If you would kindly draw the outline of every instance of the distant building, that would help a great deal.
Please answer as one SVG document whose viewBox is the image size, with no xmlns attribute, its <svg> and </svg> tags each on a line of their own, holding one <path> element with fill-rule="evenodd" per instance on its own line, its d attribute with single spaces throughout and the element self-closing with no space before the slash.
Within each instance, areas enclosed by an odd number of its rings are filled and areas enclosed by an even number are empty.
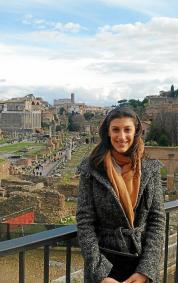
<svg viewBox="0 0 178 283">
<path fill-rule="evenodd" d="M 105 108 L 97 106 L 88 106 L 88 104 L 85 108 L 85 112 L 99 113 L 103 114 L 107 113 L 106 112 Z"/>
<path fill-rule="evenodd" d="M 41 111 L 3 111 L 0 114 L 0 128 L 4 130 L 16 130 L 20 129 L 29 130 L 34 130 L 37 128 L 41 128 Z"/>
<path fill-rule="evenodd" d="M 178 112 L 178 96 L 171 96 L 171 91 L 160 91 L 160 94 L 158 95 L 153 95 L 145 97 L 148 99 L 148 105 L 146 108 L 145 115 L 145 119 L 149 120 L 153 120 L 159 112 Z M 174 91 L 177 92 L 178 92 L 178 90 Z"/>
<path fill-rule="evenodd" d="M 85 104 L 83 103 L 79 103 L 72 105 L 68 108 L 67 112 L 70 113 L 81 114 L 82 115 L 85 111 Z"/>
<path fill-rule="evenodd" d="M 75 103 L 75 94 L 73 93 L 71 93 L 71 98 L 69 99 L 55 99 L 54 102 L 54 106 L 58 107 L 61 106 L 59 107 L 70 105 L 70 106 Z"/>
<path fill-rule="evenodd" d="M 25 131 L 23 130 L 32 131 L 41 128 L 41 109 L 35 110 L 33 108 L 36 104 L 39 108 L 41 104 L 40 100 L 36 99 L 33 95 L 34 94 L 31 94 L 24 97 L 10 99 L 5 101 L 1 101 L 0 104 L 0 127 L 2 130 L 9 131 Z"/>
<path fill-rule="evenodd" d="M 81 115 L 86 112 L 85 111 L 86 105 L 83 103 L 75 103 L 75 94 L 73 93 L 71 93 L 71 98 L 69 99 L 60 99 L 54 100 L 54 106 L 58 111 L 59 114 L 61 108 L 64 108 L 67 113 L 72 113 L 81 114 Z"/>
<path fill-rule="evenodd" d="M 54 115 L 52 111 L 48 110 L 43 110 L 41 114 L 42 114 L 42 123 L 45 123 L 50 125 L 54 119 Z"/>
<path fill-rule="evenodd" d="M 71 103 L 74 104 L 75 104 L 75 94 L 73 93 L 71 93 Z"/>
</svg>

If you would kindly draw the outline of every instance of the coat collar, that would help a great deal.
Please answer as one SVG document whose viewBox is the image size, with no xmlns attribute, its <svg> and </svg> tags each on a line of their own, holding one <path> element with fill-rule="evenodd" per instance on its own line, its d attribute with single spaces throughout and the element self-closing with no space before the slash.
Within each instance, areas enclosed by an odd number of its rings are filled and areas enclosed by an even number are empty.
<svg viewBox="0 0 178 283">
<path fill-rule="evenodd" d="M 117 197 L 113 187 L 107 177 L 103 175 L 98 171 L 90 167 L 88 158 L 84 160 L 83 160 L 78 169 L 78 170 L 81 174 L 89 177 L 92 176 L 100 183 L 104 185 L 110 192 L 117 201 L 118 205 L 122 206 L 121 205 L 121 204 Z M 138 206 L 142 195 L 150 178 L 152 174 L 152 167 L 151 160 L 147 159 L 142 159 L 141 168 L 141 177 L 140 188 L 137 201 L 136 207 Z"/>
<path fill-rule="evenodd" d="M 123 208 L 115 192 L 115 191 L 107 177 L 107 176 L 102 175 L 99 171 L 96 170 L 91 168 L 89 164 L 89 160 L 88 158 L 84 160 L 83 160 L 78 168 L 78 173 L 80 173 L 87 178 L 93 177 L 107 189 L 115 199 L 115 202 L 123 213 L 124 218 L 126 224 L 129 229 L 133 229 L 132 228 L 127 217 Z M 159 168 L 161 164 L 159 161 L 155 160 L 154 161 L 150 159 L 142 159 L 141 166 L 141 177 L 140 188 L 136 205 L 135 210 L 139 205 L 140 201 L 147 184 L 150 178 L 157 169 L 159 165 Z"/>
<path fill-rule="evenodd" d="M 149 162 L 149 160 L 144 159 L 142 160 L 141 173 L 141 180 L 140 185 L 139 196 L 141 196 L 147 184 L 150 177 L 151 177 L 151 173 L 150 166 L 147 166 L 147 165 Z M 100 174 L 97 170 L 91 169 L 90 170 L 91 175 L 95 177 L 96 179 L 110 190 L 112 189 L 113 191 L 113 188 L 111 184 L 107 178 L 107 177 L 104 176 Z"/>
</svg>

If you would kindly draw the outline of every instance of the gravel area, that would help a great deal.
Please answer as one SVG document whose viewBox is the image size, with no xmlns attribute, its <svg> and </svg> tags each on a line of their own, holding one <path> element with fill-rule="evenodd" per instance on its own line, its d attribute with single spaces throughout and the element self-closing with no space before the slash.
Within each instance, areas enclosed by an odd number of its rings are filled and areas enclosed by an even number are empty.
<svg viewBox="0 0 178 283">
<path fill-rule="evenodd" d="M 25 281 L 27 283 L 43 283 L 43 249 L 37 249 L 35 250 L 31 250 L 26 253 L 26 265 L 25 272 L 26 276 Z M 0 257 L 0 282 L 5 283 L 18 283 L 18 255 L 12 255 L 4 257 Z M 50 250 L 50 282 L 57 279 L 61 276 L 65 275 L 65 252 L 59 250 L 55 248 Z M 81 254 L 77 251 L 72 251 L 72 272 L 76 271 L 83 268 L 83 262 Z"/>
</svg>

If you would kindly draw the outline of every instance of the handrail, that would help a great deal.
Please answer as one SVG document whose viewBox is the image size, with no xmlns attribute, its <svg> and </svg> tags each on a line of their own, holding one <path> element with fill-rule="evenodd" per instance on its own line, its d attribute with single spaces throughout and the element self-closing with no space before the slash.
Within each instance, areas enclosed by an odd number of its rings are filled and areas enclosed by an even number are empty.
<svg viewBox="0 0 178 283">
<path fill-rule="evenodd" d="M 0 256 L 6 254 L 13 252 L 17 250 L 21 251 L 21 250 L 35 247 L 42 246 L 47 242 L 52 242 L 56 240 L 70 239 L 76 237 L 77 235 L 77 230 L 76 225 L 65 225 L 67 226 L 52 229 L 50 230 L 37 233 L 30 235 L 24 236 L 19 238 L 6 241 L 0 242 Z M 178 200 L 167 202 L 165 204 L 165 209 L 166 213 L 178 209 Z"/>
<path fill-rule="evenodd" d="M 163 283 L 167 283 L 168 268 L 168 264 L 169 248 L 169 235 L 170 217 L 170 213 L 178 209 L 178 200 L 173 201 L 167 202 L 165 204 L 166 220 L 165 237 L 165 241 L 164 248 L 165 246 L 164 253 L 164 268 Z M 175 280 L 174 278 L 175 283 L 177 283 L 178 281 L 178 226 L 177 228 L 177 243 L 176 260 L 176 267 Z"/>
<path fill-rule="evenodd" d="M 25 266 L 25 251 L 31 249 L 39 247 L 44 247 L 44 283 L 49 283 L 49 246 L 64 240 L 68 241 L 67 242 L 66 257 L 66 283 L 70 283 L 71 257 L 71 240 L 77 237 L 77 229 L 76 225 L 67 225 L 62 227 L 56 228 L 46 231 L 41 232 L 10 240 L 0 242 L 0 256 L 11 254 L 17 252 L 19 253 L 19 283 L 25 283 L 25 272 L 24 274 Z M 166 219 L 165 242 L 164 270 L 163 282 L 167 283 L 168 261 L 168 255 L 169 233 L 169 225 L 170 213 L 174 211 L 178 211 L 178 200 L 167 202 L 164 205 L 166 213 Z M 178 248 L 177 249 L 176 260 L 175 282 L 178 282 Z M 177 238 L 177 246 L 178 247 L 178 236 Z"/>
<path fill-rule="evenodd" d="M 178 200 L 176 200 L 174 201 L 165 202 L 164 204 L 166 213 L 170 212 L 174 210 L 177 210 L 178 208 Z"/>
<path fill-rule="evenodd" d="M 16 251 L 21 251 L 38 247 L 43 246 L 47 243 L 49 245 L 55 242 L 64 240 L 68 240 L 76 237 L 77 235 L 77 230 L 76 225 L 68 225 L 66 226 L 57 228 L 46 231 L 41 232 L 30 235 L 29 235 L 15 239 L 0 242 L 0 256 L 12 253 Z"/>
</svg>

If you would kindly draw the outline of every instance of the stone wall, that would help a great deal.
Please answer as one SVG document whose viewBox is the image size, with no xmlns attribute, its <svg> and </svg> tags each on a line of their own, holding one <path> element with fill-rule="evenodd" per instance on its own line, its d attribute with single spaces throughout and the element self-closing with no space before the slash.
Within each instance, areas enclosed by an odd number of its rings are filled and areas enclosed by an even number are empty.
<svg viewBox="0 0 178 283">
<path fill-rule="evenodd" d="M 30 129 L 41 128 L 41 112 L 39 111 L 5 111 L 1 113 L 0 114 L 0 128 L 5 129 L 13 129 L 11 130 L 18 129 Z"/>
<path fill-rule="evenodd" d="M 69 197 L 74 197 L 74 198 L 78 196 L 78 186 L 74 185 L 61 185 L 61 184 L 55 188 L 59 191 L 58 192 L 64 195 L 65 195 L 66 199 Z"/>
<path fill-rule="evenodd" d="M 52 191 L 48 189 L 39 189 L 32 192 L 35 193 L 39 196 L 38 197 L 40 202 L 39 206 L 39 210 L 41 214 L 45 215 L 46 219 L 48 219 L 49 220 L 44 222 L 53 223 L 58 223 L 60 219 L 61 218 L 66 216 L 65 205 L 65 196 L 56 191 Z"/>
<path fill-rule="evenodd" d="M 3 187 L 7 187 L 15 185 L 23 186 L 24 185 L 33 185 L 33 182 L 24 180 L 9 180 L 3 179 L 1 180 L 1 184 Z"/>
<path fill-rule="evenodd" d="M 0 215 L 1 217 L 32 207 L 35 212 L 35 222 L 39 223 L 43 222 L 48 223 L 59 223 L 60 218 L 68 216 L 69 211 L 65 209 L 65 196 L 58 192 L 49 188 L 45 187 L 43 183 L 39 183 L 31 185 L 26 183 L 22 185 L 18 183 L 7 184 L 3 186 L 4 192 L 4 197 L 0 197 Z"/>
<path fill-rule="evenodd" d="M 0 162 L 0 179 L 7 178 L 9 175 L 9 169 L 10 165 L 9 161 L 4 161 Z"/>
<path fill-rule="evenodd" d="M 168 191 L 172 192 L 173 191 L 175 190 L 174 175 L 175 171 L 176 172 L 178 173 L 178 147 L 169 147 L 151 146 L 146 146 L 145 149 L 146 154 L 148 154 L 151 159 L 156 159 L 160 160 L 167 169 L 167 185 Z"/>
<path fill-rule="evenodd" d="M 50 175 L 49 177 L 43 176 L 37 176 L 27 175 L 24 175 L 20 176 L 20 177 L 27 181 L 31 182 L 32 183 L 36 183 L 43 182 L 45 186 L 49 186 L 53 184 L 53 179 Z"/>
</svg>

